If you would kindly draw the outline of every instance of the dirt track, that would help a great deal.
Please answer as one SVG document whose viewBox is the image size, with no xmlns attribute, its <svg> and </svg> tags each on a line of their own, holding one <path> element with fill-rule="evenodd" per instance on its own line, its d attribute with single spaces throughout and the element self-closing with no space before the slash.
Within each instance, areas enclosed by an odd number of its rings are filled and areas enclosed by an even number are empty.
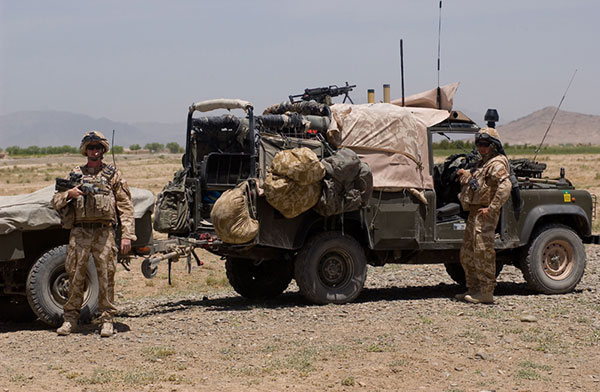
<svg viewBox="0 0 600 392">
<path fill-rule="evenodd" d="M 535 295 L 527 289 L 518 270 L 507 266 L 499 278 L 497 304 L 492 306 L 466 305 L 450 298 L 460 290 L 447 276 L 442 266 L 390 266 L 370 269 L 366 288 L 355 303 L 339 306 L 314 306 L 306 304 L 293 284 L 282 297 L 269 301 L 250 302 L 236 295 L 224 282 L 222 261 L 206 254 L 206 265 L 186 275 L 184 263 L 174 265 L 174 286 L 168 286 L 164 268 L 155 280 L 146 281 L 137 270 L 118 273 L 117 287 L 121 312 L 114 338 L 100 339 L 95 325 L 84 326 L 81 332 L 62 338 L 40 323 L 0 323 L 0 391 L 61 391 L 65 390 L 88 391 L 140 390 L 151 391 L 225 391 L 238 390 L 261 391 L 361 391 L 486 391 L 600 390 L 600 293 L 600 247 L 587 246 L 588 264 L 584 278 L 574 293 L 554 296 Z"/>
</svg>

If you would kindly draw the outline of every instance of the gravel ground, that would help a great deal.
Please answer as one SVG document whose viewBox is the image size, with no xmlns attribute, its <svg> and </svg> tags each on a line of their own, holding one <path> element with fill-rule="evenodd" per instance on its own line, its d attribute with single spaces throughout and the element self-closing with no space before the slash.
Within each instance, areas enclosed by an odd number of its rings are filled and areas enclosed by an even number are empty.
<svg viewBox="0 0 600 392">
<path fill-rule="evenodd" d="M 294 284 L 279 298 L 267 301 L 251 302 L 239 297 L 228 285 L 218 283 L 224 277 L 222 262 L 214 258 L 184 278 L 183 265 L 176 265 L 174 289 L 165 289 L 164 271 L 154 281 L 145 281 L 138 272 L 119 271 L 117 283 L 121 311 L 116 326 L 118 333 L 111 338 L 100 339 L 96 325 L 88 325 L 68 337 L 60 337 L 41 323 L 0 322 L 0 391 L 204 391 L 397 391 L 600 391 L 600 246 L 587 246 L 588 263 L 584 278 L 573 293 L 553 296 L 533 294 L 526 286 L 519 270 L 509 266 L 500 274 L 495 305 L 469 305 L 451 299 L 461 289 L 452 282 L 441 265 L 416 266 L 398 265 L 370 268 L 366 288 L 355 303 L 343 305 L 312 306 L 305 303 Z"/>
</svg>

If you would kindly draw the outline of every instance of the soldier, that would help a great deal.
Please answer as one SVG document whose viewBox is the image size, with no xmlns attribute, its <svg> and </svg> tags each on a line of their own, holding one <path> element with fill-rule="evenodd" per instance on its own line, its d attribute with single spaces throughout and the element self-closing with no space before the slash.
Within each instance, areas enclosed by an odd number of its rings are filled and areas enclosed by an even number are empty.
<svg viewBox="0 0 600 392">
<path fill-rule="evenodd" d="M 460 252 L 460 261 L 465 273 L 467 289 L 466 293 L 456 295 L 457 299 L 472 303 L 482 303 L 489 304 L 493 303 L 493 294 L 496 283 L 496 256 L 494 248 L 495 231 L 499 218 L 501 208 L 507 200 L 511 193 L 510 169 L 508 161 L 505 155 L 497 131 L 492 128 L 483 128 L 476 134 L 475 142 L 482 159 L 468 172 L 461 168 L 457 173 L 460 179 L 461 187 L 459 198 L 464 210 L 469 211 L 463 242 Z"/>
<path fill-rule="evenodd" d="M 115 228 L 118 212 L 122 228 L 121 253 L 126 254 L 131 250 L 131 242 L 135 240 L 133 206 L 129 188 L 120 171 L 111 165 L 102 162 L 103 156 L 109 149 L 109 144 L 103 134 L 97 131 L 90 131 L 84 135 L 80 147 L 81 154 L 87 157 L 87 164 L 75 167 L 72 171 L 82 175 L 82 184 L 67 191 L 55 193 L 52 200 L 53 207 L 60 212 L 63 219 L 70 214 L 74 217 L 67 252 L 66 266 L 69 276 L 69 292 L 68 299 L 64 306 L 64 323 L 57 330 L 57 335 L 68 335 L 76 327 L 83 300 L 88 261 L 91 252 L 93 257 L 98 277 L 99 287 L 99 310 L 102 326 L 101 337 L 113 336 L 113 317 L 117 310 L 114 304 L 114 279 L 117 256 L 118 252 L 115 239 Z"/>
</svg>

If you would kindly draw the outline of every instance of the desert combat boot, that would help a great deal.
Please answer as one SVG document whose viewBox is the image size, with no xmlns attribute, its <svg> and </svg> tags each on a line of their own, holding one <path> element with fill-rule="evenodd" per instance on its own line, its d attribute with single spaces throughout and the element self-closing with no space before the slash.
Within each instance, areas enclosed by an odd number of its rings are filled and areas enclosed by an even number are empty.
<svg viewBox="0 0 600 392">
<path fill-rule="evenodd" d="M 493 293 L 476 293 L 474 294 L 469 294 L 465 295 L 464 300 L 467 302 L 475 304 L 494 304 Z"/>
<path fill-rule="evenodd" d="M 477 291 L 473 290 L 467 290 L 466 292 L 457 294 L 455 295 L 455 299 L 459 300 L 460 301 L 465 301 L 465 297 L 468 295 L 472 296 L 477 294 Z"/>
<path fill-rule="evenodd" d="M 70 322 L 66 321 L 64 321 L 62 325 L 56 331 L 57 335 L 61 336 L 65 336 L 69 335 L 72 331 L 72 325 Z"/>
<path fill-rule="evenodd" d="M 110 322 L 104 322 L 102 325 L 101 331 L 100 334 L 101 337 L 109 337 L 113 335 L 114 331 L 113 324 Z"/>
</svg>

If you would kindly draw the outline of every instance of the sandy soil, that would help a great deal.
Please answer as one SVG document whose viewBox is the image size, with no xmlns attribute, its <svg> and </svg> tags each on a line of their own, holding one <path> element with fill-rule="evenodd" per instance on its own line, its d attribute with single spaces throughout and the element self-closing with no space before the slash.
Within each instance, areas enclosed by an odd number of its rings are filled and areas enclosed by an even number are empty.
<svg viewBox="0 0 600 392">
<path fill-rule="evenodd" d="M 600 391 L 600 246 L 586 246 L 588 262 L 584 277 L 574 293 L 550 296 L 531 293 L 517 268 L 507 266 L 500 275 L 496 305 L 469 305 L 451 299 L 461 289 L 450 280 L 442 265 L 369 267 L 366 288 L 353 304 L 318 306 L 306 304 L 293 282 L 283 296 L 272 300 L 253 302 L 240 297 L 230 288 L 225 277 L 223 260 L 202 252 L 203 267 L 194 266 L 190 275 L 183 260 L 173 266 L 173 285 L 168 285 L 165 265 L 154 280 L 145 280 L 139 271 L 140 260 L 133 261 L 130 273 L 119 267 L 116 283 L 119 311 L 116 336 L 100 339 L 97 325 L 87 325 L 68 337 L 59 337 L 41 322 L 0 322 L 0 391 L 281 391 L 577 391 Z M 54 181 L 43 179 L 44 171 L 50 169 L 49 176 L 62 176 L 79 158 L 75 157 L 67 162 L 30 162 L 0 166 L 2 194 L 14 194 L 37 189 Z M 139 158 L 118 162 L 130 184 L 142 187 L 145 180 L 156 193 L 177 168 L 179 158 L 167 155 L 162 158 Z M 597 189 L 600 158 L 583 156 L 549 156 L 549 176 L 557 175 L 559 166 L 566 166 L 567 174 L 578 186 Z M 38 177 L 29 183 L 18 182 L 24 165 Z"/>
</svg>

